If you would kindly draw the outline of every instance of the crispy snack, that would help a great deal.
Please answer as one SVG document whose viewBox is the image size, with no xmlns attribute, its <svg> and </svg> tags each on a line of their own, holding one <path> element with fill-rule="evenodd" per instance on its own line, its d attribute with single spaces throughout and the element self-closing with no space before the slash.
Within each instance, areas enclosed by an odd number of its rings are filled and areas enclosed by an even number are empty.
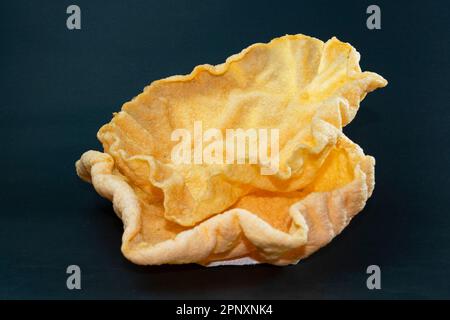
<svg viewBox="0 0 450 320">
<path fill-rule="evenodd" d="M 125 229 L 122 241 L 122 251 L 127 258 L 138 264 L 188 263 L 193 262 L 207 265 L 225 261 L 239 262 L 265 262 L 281 265 L 294 263 L 326 244 L 346 226 L 354 215 L 363 208 L 374 187 L 374 158 L 364 155 L 360 148 L 343 135 L 342 128 L 354 118 L 360 103 L 367 93 L 388 83 L 381 76 L 370 72 L 360 72 L 359 55 L 353 47 L 334 38 L 326 42 L 302 35 L 278 37 L 267 44 L 254 44 L 218 66 L 200 65 L 188 75 L 171 77 L 153 82 L 138 96 L 124 105 L 111 122 L 101 128 L 98 135 L 106 153 L 87 151 L 76 164 L 78 176 L 93 184 L 98 193 L 112 201 L 116 212 L 123 221 Z M 170 160 L 175 143 L 170 134 L 177 128 L 193 129 L 195 121 L 201 121 L 205 129 L 216 128 L 223 131 L 229 128 L 279 128 L 279 171 L 273 175 L 262 175 L 261 171 L 268 163 L 244 164 L 175 164 Z M 248 260 L 232 260 L 244 257 Z"/>
</svg>

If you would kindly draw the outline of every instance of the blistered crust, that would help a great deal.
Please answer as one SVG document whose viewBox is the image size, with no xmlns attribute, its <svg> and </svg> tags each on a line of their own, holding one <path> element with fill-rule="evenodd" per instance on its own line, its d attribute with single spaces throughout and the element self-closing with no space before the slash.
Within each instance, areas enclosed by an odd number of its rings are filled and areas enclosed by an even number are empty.
<svg viewBox="0 0 450 320">
<path fill-rule="evenodd" d="M 275 39 L 267 44 L 255 44 L 232 56 L 224 63 L 216 66 L 208 65 L 197 66 L 189 75 L 175 76 L 153 82 L 140 95 L 125 104 L 120 112 L 116 114 L 111 122 L 100 129 L 98 136 L 106 152 L 114 158 L 118 169 L 146 192 L 152 195 L 154 187 L 161 190 L 164 196 L 165 218 L 183 226 L 193 226 L 207 218 L 224 211 L 241 197 L 257 189 L 279 192 L 288 192 L 304 188 L 311 184 L 336 141 L 344 126 L 354 118 L 360 103 L 367 93 L 386 84 L 386 80 L 373 72 L 362 72 L 359 66 L 359 53 L 350 45 L 333 38 L 325 43 L 317 39 L 301 35 L 293 35 Z M 280 130 L 280 149 L 279 170 L 273 175 L 266 176 L 260 174 L 263 163 L 234 166 L 222 165 L 175 164 L 169 161 L 175 142 L 171 141 L 171 133 L 178 128 L 185 128 L 191 131 L 195 121 L 201 121 L 203 126 L 223 130 L 230 128 L 276 128 Z"/>
</svg>

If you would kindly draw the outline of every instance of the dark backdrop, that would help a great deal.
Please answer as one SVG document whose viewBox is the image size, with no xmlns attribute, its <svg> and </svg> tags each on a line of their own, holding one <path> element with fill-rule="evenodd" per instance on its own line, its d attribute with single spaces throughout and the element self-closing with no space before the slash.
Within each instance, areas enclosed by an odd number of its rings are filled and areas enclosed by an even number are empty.
<svg viewBox="0 0 450 320">
<path fill-rule="evenodd" d="M 0 1 L 0 134 L 1 140 L 0 175 L 0 298 L 345 298 L 450 298 L 449 137 L 449 8 L 445 1 L 375 1 L 382 9 L 382 30 L 371 31 L 366 28 L 366 8 L 373 1 L 223 1 Z M 110 120 L 112 114 L 153 80 L 175 74 L 188 74 L 195 65 L 206 63 L 216 64 L 254 42 L 266 42 L 276 36 L 302 33 L 326 40 L 334 35 L 354 45 L 362 55 L 361 68 L 377 72 L 389 80 L 389 86 L 369 95 L 363 102 L 357 118 L 345 129 L 346 134 L 377 159 L 375 192 L 363 211 L 340 236 L 329 245 L 298 265 L 281 268 L 265 265 L 242 267 L 204 268 L 196 265 L 141 267 L 126 261 L 120 251 L 122 224 L 114 214 L 111 205 L 75 175 L 74 163 L 87 149 L 101 149 L 95 135 L 99 127 Z M 82 291 L 66 290 L 66 266 L 76 264 L 82 268 Z M 70 31 L 66 28 L 66 7 L 74 2 L 82 10 L 82 30 Z M 366 266 L 378 264 L 382 272 L 382 291 L 369 291 L 366 287 Z"/>
</svg>

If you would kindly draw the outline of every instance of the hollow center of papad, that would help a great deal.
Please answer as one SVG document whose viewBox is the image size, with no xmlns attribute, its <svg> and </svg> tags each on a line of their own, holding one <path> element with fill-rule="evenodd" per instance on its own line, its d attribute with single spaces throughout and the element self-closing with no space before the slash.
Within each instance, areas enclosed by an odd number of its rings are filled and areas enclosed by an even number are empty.
<svg viewBox="0 0 450 320">
<path fill-rule="evenodd" d="M 291 206 L 304 198 L 312 192 L 324 192 L 337 189 L 351 182 L 354 178 L 354 169 L 355 163 L 348 157 L 346 149 L 339 148 L 339 143 L 331 151 L 313 183 L 303 190 L 285 193 L 279 192 L 271 192 L 263 190 L 257 190 L 241 198 L 231 207 L 226 210 L 234 208 L 241 208 L 249 211 L 268 223 L 275 228 L 284 232 L 288 232 L 292 222 L 292 218 L 288 212 Z M 193 227 L 184 227 L 165 218 L 163 203 L 158 197 L 151 200 L 148 195 L 136 188 L 134 188 L 139 200 L 141 207 L 141 228 L 140 232 L 133 240 L 134 243 L 144 243 L 151 246 L 161 242 L 175 238 L 176 235 Z M 198 223 L 197 225 L 205 221 L 205 220 Z"/>
</svg>

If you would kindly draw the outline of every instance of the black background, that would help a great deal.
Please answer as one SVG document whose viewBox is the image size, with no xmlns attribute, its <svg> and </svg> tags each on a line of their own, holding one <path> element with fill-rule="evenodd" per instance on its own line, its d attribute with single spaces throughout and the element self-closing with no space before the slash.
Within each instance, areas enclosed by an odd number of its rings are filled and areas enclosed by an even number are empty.
<svg viewBox="0 0 450 320">
<path fill-rule="evenodd" d="M 449 73 L 449 9 L 446 1 L 376 1 L 382 12 L 382 30 L 367 30 L 366 25 L 368 1 L 223 1 L 0 1 L 0 138 L 1 143 L 0 226 L 0 298 L 170 298 L 189 299 L 198 298 L 251 299 L 280 298 L 450 298 L 449 135 L 450 114 Z M 111 204 L 75 175 L 74 163 L 88 148 L 101 150 L 95 133 L 123 103 L 139 93 L 151 81 L 171 75 L 189 73 L 195 65 L 204 63 L 217 64 L 254 42 L 266 42 L 276 36 L 302 33 L 326 40 L 334 36 L 355 46 L 362 56 L 361 68 L 379 73 L 389 81 L 389 86 L 370 94 L 363 102 L 356 119 L 343 131 L 377 160 L 375 193 L 363 211 L 340 236 L 329 245 L 296 266 L 278 267 L 263 265 L 258 266 L 205 268 L 196 265 L 141 267 L 128 262 L 120 252 L 122 224 L 113 212 Z M 66 7 L 72 3 L 80 6 L 82 13 L 82 30 L 70 31 L 66 28 Z M 382 290 L 371 291 L 366 288 L 366 267 L 372 264 L 380 265 L 382 273 Z M 82 268 L 82 290 L 66 290 L 66 266 L 76 264 Z"/>
</svg>

